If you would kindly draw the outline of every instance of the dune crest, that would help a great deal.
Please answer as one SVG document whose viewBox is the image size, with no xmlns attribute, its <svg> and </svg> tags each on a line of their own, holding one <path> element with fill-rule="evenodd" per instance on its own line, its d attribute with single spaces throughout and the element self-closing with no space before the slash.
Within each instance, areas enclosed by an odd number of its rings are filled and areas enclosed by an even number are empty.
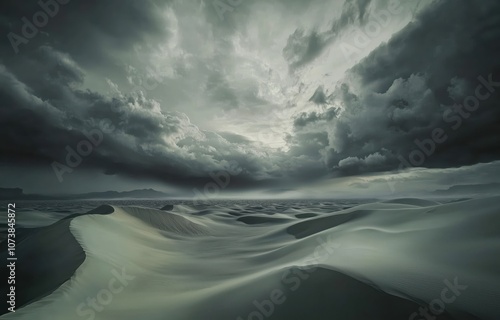
<svg viewBox="0 0 500 320">
<path fill-rule="evenodd" d="M 205 226 L 195 221 L 190 217 L 170 211 L 169 212 L 154 209 L 134 207 L 122 207 L 121 210 L 130 215 L 141 220 L 142 221 L 153 227 L 164 231 L 168 231 L 180 234 L 196 236 L 194 235 L 206 235 L 210 234 L 209 229 Z"/>
</svg>

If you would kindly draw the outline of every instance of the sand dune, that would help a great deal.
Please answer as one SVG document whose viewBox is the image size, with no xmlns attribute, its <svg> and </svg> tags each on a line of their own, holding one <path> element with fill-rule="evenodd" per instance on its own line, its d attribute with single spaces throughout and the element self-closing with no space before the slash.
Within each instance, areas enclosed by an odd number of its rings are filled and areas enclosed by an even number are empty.
<svg viewBox="0 0 500 320">
<path fill-rule="evenodd" d="M 287 208 L 283 205 L 218 205 L 198 209 L 187 205 L 174 205 L 167 211 L 137 207 L 102 206 L 86 214 L 71 217 L 50 226 L 33 230 L 18 247 L 24 269 L 19 271 L 27 279 L 21 299 L 25 305 L 16 312 L 2 315 L 1 319 L 72 319 L 178 319 L 182 320 L 211 319 L 422 319 L 418 314 L 420 307 L 440 311 L 438 319 L 498 319 L 500 315 L 497 305 L 500 300 L 500 234 L 498 230 L 500 196 L 443 204 L 417 199 L 407 199 L 365 204 L 344 209 L 331 203 L 315 205 L 306 203 Z M 121 290 L 111 294 L 111 302 L 102 292 L 111 288 L 111 282 Z M 89 299 L 96 298 L 97 307 L 88 304 Z"/>
<path fill-rule="evenodd" d="M 194 221 L 188 217 L 172 212 L 162 212 L 145 208 L 127 207 L 121 209 L 131 216 L 135 217 L 155 228 L 161 230 L 174 232 L 179 234 L 190 235 L 205 235 L 209 234 L 209 230 L 203 224 Z"/>
</svg>

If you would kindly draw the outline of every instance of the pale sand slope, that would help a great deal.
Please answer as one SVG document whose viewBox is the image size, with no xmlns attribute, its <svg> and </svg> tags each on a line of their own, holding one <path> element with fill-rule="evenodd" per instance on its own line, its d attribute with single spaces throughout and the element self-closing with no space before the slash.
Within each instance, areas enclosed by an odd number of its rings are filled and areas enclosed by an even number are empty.
<svg viewBox="0 0 500 320">
<path fill-rule="evenodd" d="M 322 319 L 407 319 L 423 305 L 440 298 L 447 279 L 466 286 L 453 301 L 445 304 L 447 315 L 437 319 L 499 319 L 500 283 L 500 196 L 446 204 L 406 200 L 369 204 L 301 220 L 294 217 L 299 213 L 295 208 L 285 219 L 282 215 L 265 217 L 258 215 L 245 223 L 239 220 L 238 210 L 220 208 L 202 215 L 196 215 L 196 209 L 184 206 L 168 212 L 143 208 L 115 208 L 110 215 L 88 215 L 74 218 L 71 223 L 71 231 L 86 253 L 86 258 L 71 278 L 52 293 L 12 314 L 5 314 L 0 319 L 92 319 L 91 309 L 84 304 L 87 298 L 96 297 L 102 289 L 120 287 L 100 312 L 95 313 L 95 319 L 190 319 Z M 293 266 L 315 266 L 319 264 L 318 268 L 301 271 Z M 272 299 L 281 303 L 269 304 Z"/>
</svg>

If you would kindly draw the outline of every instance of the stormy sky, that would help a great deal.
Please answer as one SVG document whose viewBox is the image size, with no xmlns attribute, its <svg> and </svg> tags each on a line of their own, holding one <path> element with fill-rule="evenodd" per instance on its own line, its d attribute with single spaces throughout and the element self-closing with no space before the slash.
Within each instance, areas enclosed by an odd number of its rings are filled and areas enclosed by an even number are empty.
<svg viewBox="0 0 500 320">
<path fill-rule="evenodd" d="M 1 1 L 0 5 L 0 187 L 23 187 L 27 192 L 54 193 L 152 188 L 186 195 L 217 184 L 222 194 L 265 196 L 377 196 L 430 191 L 460 184 L 478 184 L 498 181 L 500 165 L 500 95 L 500 3 L 496 0 L 271 0 L 141 0 L 65 0 L 17 1 Z"/>
</svg>

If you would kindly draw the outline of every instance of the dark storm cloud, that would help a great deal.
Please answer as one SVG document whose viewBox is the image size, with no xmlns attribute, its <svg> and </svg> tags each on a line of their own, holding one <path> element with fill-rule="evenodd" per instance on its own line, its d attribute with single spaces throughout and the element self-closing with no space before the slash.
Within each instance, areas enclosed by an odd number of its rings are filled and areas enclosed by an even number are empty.
<svg viewBox="0 0 500 320">
<path fill-rule="evenodd" d="M 147 39 L 158 39 L 168 37 L 169 32 L 162 15 L 162 8 L 171 1 L 157 1 L 147 0 L 143 1 L 117 0 L 100 1 L 96 0 L 75 0 L 67 1 L 67 4 L 59 4 L 57 10 L 53 4 L 58 2 L 44 0 L 43 3 L 53 3 L 49 6 L 51 11 L 55 12 L 45 25 L 41 26 L 33 38 L 27 38 L 22 29 L 25 22 L 21 18 L 26 17 L 28 21 L 33 22 L 33 16 L 38 12 L 43 12 L 42 8 L 36 0 L 26 1 L 2 1 L 0 5 L 1 27 L 0 34 L 5 35 L 12 33 L 29 40 L 28 43 L 18 45 L 19 55 L 29 52 L 44 44 L 56 47 L 61 51 L 69 54 L 82 65 L 86 66 L 98 64 L 104 66 L 112 65 L 117 62 L 113 55 L 129 49 L 134 45 L 145 44 Z M 7 62 L 17 58 L 8 37 L 1 37 L 0 44 L 3 59 Z"/>
<path fill-rule="evenodd" d="M 55 160 L 65 166 L 69 147 L 75 150 L 81 141 L 90 140 L 89 136 L 102 141 L 84 161 L 85 168 L 97 168 L 108 174 L 122 174 L 134 177 L 147 177 L 186 186 L 201 185 L 213 181 L 212 175 L 218 171 L 233 172 L 232 188 L 244 187 L 253 184 L 257 185 L 266 179 L 265 166 L 259 158 L 244 150 L 242 144 L 250 142 L 240 138 L 236 135 L 228 135 L 228 140 L 215 133 L 201 131 L 183 114 L 162 112 L 157 102 L 146 98 L 141 92 L 128 95 L 114 96 L 106 96 L 93 92 L 80 90 L 61 85 L 58 81 L 59 73 L 54 72 L 48 82 L 62 91 L 66 91 L 66 101 L 52 100 L 43 100 L 37 96 L 37 91 L 20 82 L 8 69 L 2 66 L 0 74 L 0 97 L 3 102 L 0 109 L 0 135 L 3 141 L 0 145 L 0 161 L 4 164 L 17 165 L 22 164 L 50 166 Z"/>
<path fill-rule="evenodd" d="M 36 162 L 50 159 L 52 154 L 58 151 L 58 147 L 54 145 L 53 141 L 63 144 L 68 143 L 77 136 L 77 132 L 65 129 L 61 123 L 65 116 L 64 112 L 33 95 L 32 90 L 16 79 L 4 66 L 0 66 L 0 108 L 0 127 L 2 143 L 0 144 L 2 160 L 15 164 L 22 162 Z"/>
<path fill-rule="evenodd" d="M 348 72 L 347 82 L 339 87 L 333 94 L 343 109 L 340 115 L 321 128 L 314 128 L 318 132 L 327 131 L 329 140 L 329 147 L 319 151 L 324 154 L 327 166 L 334 171 L 350 173 L 396 169 L 400 163 L 396 156 L 408 157 L 413 150 L 418 149 L 415 140 L 422 141 L 431 137 L 434 128 L 441 128 L 448 140 L 436 144 L 436 151 L 428 155 L 421 165 L 427 167 L 443 167 L 465 165 L 491 161 L 500 157 L 498 131 L 500 123 L 499 95 L 500 69 L 500 49 L 498 45 L 500 38 L 500 4 L 494 0 L 475 3 L 464 1 L 439 1 L 425 11 L 413 22 L 396 34 L 387 44 L 383 44 Z M 462 104 L 467 97 L 475 95 L 478 85 L 482 85 L 481 94 L 489 94 L 475 111 L 451 111 L 454 104 Z M 296 119 L 296 130 L 308 122 L 315 122 L 322 115 L 313 114 Z M 488 82 L 490 75 L 495 83 L 494 92 L 490 96 L 487 85 L 481 83 Z"/>
<path fill-rule="evenodd" d="M 166 1 L 75 1 L 59 6 L 59 12 L 26 44 L 19 44 L 19 53 L 15 54 L 8 37 L 2 37 L 0 48 L 2 60 L 0 66 L 0 137 L 0 161 L 2 165 L 36 167 L 49 167 L 56 161 L 65 166 L 69 147 L 74 150 L 93 133 L 95 138 L 102 134 L 103 140 L 81 164 L 84 168 L 101 170 L 107 174 L 118 174 L 141 178 L 151 178 L 184 186 L 201 186 L 214 180 L 213 174 L 223 170 L 235 174 L 231 178 L 231 188 L 240 188 L 264 183 L 272 177 L 274 169 L 253 151 L 250 141 L 234 134 L 221 135 L 200 130 L 183 113 L 163 111 L 158 102 L 148 98 L 141 92 L 108 95 L 82 88 L 89 69 L 118 64 L 113 57 L 141 45 L 154 46 L 157 39 L 167 40 L 170 35 L 168 22 L 161 15 Z M 22 36 L 22 16 L 29 17 L 41 10 L 36 1 L 2 3 L 1 20 L 2 34 L 15 33 Z"/>
<path fill-rule="evenodd" d="M 374 91 L 381 92 L 387 90 L 394 80 L 400 78 L 407 78 L 413 74 L 421 73 L 430 75 L 429 83 L 434 88 L 445 89 L 448 85 L 451 78 L 458 77 L 472 79 L 478 75 L 497 71 L 496 57 L 498 52 L 497 41 L 500 35 L 500 31 L 498 27 L 499 9 L 499 2 L 490 0 L 475 3 L 463 0 L 457 2 L 439 1 L 425 11 L 412 23 L 405 28 L 387 44 L 382 46 L 370 54 L 364 61 L 353 68 L 353 72 L 360 75 L 363 85 L 369 85 Z"/>
<path fill-rule="evenodd" d="M 69 148 L 76 149 L 79 143 L 88 139 L 89 135 L 102 136 L 102 141 L 82 163 L 85 168 L 97 168 L 108 174 L 122 174 L 139 178 L 147 177 L 186 186 L 205 184 L 213 180 L 212 174 L 221 170 L 235 173 L 230 186 L 237 188 L 266 181 L 272 169 L 250 150 L 250 141 L 241 139 L 236 135 L 226 135 L 227 139 L 217 134 L 203 131 L 191 123 L 185 114 L 163 111 L 158 102 L 145 96 L 143 92 L 107 95 L 82 88 L 88 73 L 83 68 L 108 67 L 119 64 L 113 57 L 141 45 L 154 46 L 157 39 L 167 40 L 170 35 L 168 23 L 161 14 L 168 1 L 74 1 L 59 6 L 58 13 L 26 44 L 19 44 L 19 53 L 15 54 L 8 37 L 2 37 L 0 44 L 2 55 L 0 71 L 0 134 L 2 141 L 0 145 L 0 162 L 4 165 L 50 166 L 55 160 L 65 166 Z M 35 0 L 22 2 L 2 2 L 2 34 L 15 33 L 22 37 L 22 17 L 30 18 L 41 9 Z"/>
</svg>

